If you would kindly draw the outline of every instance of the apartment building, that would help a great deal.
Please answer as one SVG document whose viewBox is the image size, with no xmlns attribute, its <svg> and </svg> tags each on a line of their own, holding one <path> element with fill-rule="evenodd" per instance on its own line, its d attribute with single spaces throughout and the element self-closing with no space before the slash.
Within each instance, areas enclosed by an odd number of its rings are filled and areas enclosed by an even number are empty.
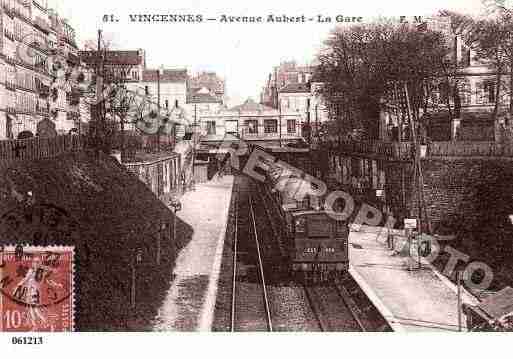
<svg viewBox="0 0 513 359">
<path fill-rule="evenodd" d="M 80 128 L 82 123 L 88 122 L 90 117 L 89 107 L 78 90 L 77 84 L 80 80 L 81 65 L 78 56 L 78 50 L 75 40 L 75 31 L 69 23 L 48 7 L 45 0 L 24 1 L 20 0 L 1 0 L 0 12 L 0 139 L 12 139 L 39 135 L 38 126 L 50 124 L 57 134 L 65 134 Z"/>
</svg>

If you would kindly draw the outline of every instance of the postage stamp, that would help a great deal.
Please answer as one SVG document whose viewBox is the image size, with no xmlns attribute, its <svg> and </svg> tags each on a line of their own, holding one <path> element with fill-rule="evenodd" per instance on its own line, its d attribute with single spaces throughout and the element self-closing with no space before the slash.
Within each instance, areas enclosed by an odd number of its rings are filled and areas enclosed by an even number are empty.
<svg viewBox="0 0 513 359">
<path fill-rule="evenodd" d="M 74 247 L 0 246 L 0 331 L 7 332 L 63 332 L 74 331 Z"/>
</svg>

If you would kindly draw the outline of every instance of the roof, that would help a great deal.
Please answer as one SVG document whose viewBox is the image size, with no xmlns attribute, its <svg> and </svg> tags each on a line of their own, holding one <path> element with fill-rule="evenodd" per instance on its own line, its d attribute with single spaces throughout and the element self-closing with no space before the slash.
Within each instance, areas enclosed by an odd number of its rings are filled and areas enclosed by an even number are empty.
<svg viewBox="0 0 513 359">
<path fill-rule="evenodd" d="M 186 82 L 188 77 L 187 73 L 187 69 L 164 69 L 162 74 L 160 76 L 160 82 Z M 158 70 L 151 69 L 147 69 L 143 71 L 142 80 L 144 82 L 158 82 Z"/>
<path fill-rule="evenodd" d="M 115 65 L 142 65 L 144 62 L 144 58 L 141 52 L 137 50 L 132 50 L 128 51 L 106 51 L 106 64 Z M 79 51 L 79 56 L 82 61 L 88 64 L 95 63 L 96 61 L 97 51 L 92 51 L 88 50 L 86 51 Z"/>
<path fill-rule="evenodd" d="M 282 93 L 310 93 L 310 85 L 307 83 L 290 83 L 280 89 L 279 92 Z"/>
<path fill-rule="evenodd" d="M 222 103 L 222 100 L 217 97 L 212 95 L 208 93 L 197 93 L 190 95 L 187 99 L 187 103 Z"/>
<path fill-rule="evenodd" d="M 229 109 L 228 111 L 253 112 L 275 111 L 277 110 L 273 108 L 266 106 L 262 104 L 256 103 L 253 99 L 249 98 L 243 104 L 235 106 Z"/>
<path fill-rule="evenodd" d="M 224 94 L 225 90 L 225 84 L 224 80 L 219 77 L 215 72 L 202 72 L 190 78 L 188 82 L 188 87 L 193 90 L 199 89 L 206 86 L 209 90 L 218 94 Z"/>
</svg>

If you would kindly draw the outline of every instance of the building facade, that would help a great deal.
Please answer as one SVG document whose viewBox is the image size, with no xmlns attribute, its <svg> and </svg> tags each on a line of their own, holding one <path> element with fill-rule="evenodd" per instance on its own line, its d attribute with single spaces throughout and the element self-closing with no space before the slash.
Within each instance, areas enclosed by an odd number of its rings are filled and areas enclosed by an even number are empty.
<svg viewBox="0 0 513 359">
<path fill-rule="evenodd" d="M 426 125 L 426 137 L 433 141 L 447 141 L 451 140 L 472 141 L 494 141 L 503 139 L 508 136 L 508 126 L 511 133 L 511 119 L 508 119 L 509 91 L 510 77 L 508 73 L 501 74 L 498 111 L 495 122 L 492 116 L 497 98 L 498 74 L 491 62 L 477 58 L 475 49 L 469 47 L 464 40 L 465 34 L 454 30 L 450 16 L 428 18 L 419 31 L 431 30 L 442 32 L 451 48 L 450 59 L 455 70 L 449 80 L 441 79 L 430 96 L 428 111 L 422 113 L 423 121 Z M 398 133 L 403 133 L 403 141 L 408 139 L 407 123 L 403 123 L 402 131 L 397 130 L 401 123 L 400 119 L 393 115 L 393 109 L 385 107 L 380 116 L 380 139 L 387 140 L 398 140 Z"/>
<path fill-rule="evenodd" d="M 202 125 L 207 125 L 205 139 L 210 140 L 221 139 L 227 135 L 233 135 L 243 140 L 254 141 L 271 141 L 275 142 L 291 140 L 298 140 L 301 136 L 301 115 L 294 111 L 287 111 L 283 112 L 278 109 L 273 108 L 257 103 L 253 99 L 248 99 L 243 104 L 230 108 L 223 108 L 216 114 L 202 116 Z"/>
<path fill-rule="evenodd" d="M 35 1 L 1 0 L 0 14 L 0 139 L 12 139 L 36 135 L 41 132 L 37 129 L 52 127 L 57 134 L 64 134 L 80 127 L 80 124 L 89 120 L 90 112 L 77 86 L 81 67 L 78 55 L 74 29 L 56 13 L 47 7 L 46 1 L 42 0 Z"/>
<path fill-rule="evenodd" d="M 187 102 L 187 109 L 188 117 L 194 125 L 198 126 L 201 130 L 201 133 L 207 135 L 214 135 L 223 129 L 216 129 L 215 120 L 211 120 L 219 115 L 221 110 L 225 109 L 222 99 L 212 94 L 210 90 L 204 87 L 188 97 Z"/>
<path fill-rule="evenodd" d="M 160 103 L 161 108 L 168 110 L 185 106 L 187 101 L 187 77 L 188 79 L 187 69 L 166 69 L 143 69 L 142 78 L 137 84 L 138 88 L 143 88 L 146 95 L 150 96 L 153 102 Z"/>
<path fill-rule="evenodd" d="M 224 79 L 219 76 L 214 72 L 201 72 L 191 76 L 188 80 L 187 86 L 188 90 L 188 97 L 193 97 L 197 94 L 205 93 L 205 91 L 209 91 L 207 92 L 218 101 L 222 103 L 226 103 L 226 83 Z"/>
<path fill-rule="evenodd" d="M 311 66 L 300 66 L 294 61 L 287 61 L 282 63 L 278 66 L 274 67 L 273 71 L 269 75 L 266 84 L 262 90 L 261 95 L 260 102 L 268 107 L 279 108 L 279 91 L 288 85 L 295 84 L 305 84 L 309 82 L 313 76 L 314 68 Z"/>
</svg>

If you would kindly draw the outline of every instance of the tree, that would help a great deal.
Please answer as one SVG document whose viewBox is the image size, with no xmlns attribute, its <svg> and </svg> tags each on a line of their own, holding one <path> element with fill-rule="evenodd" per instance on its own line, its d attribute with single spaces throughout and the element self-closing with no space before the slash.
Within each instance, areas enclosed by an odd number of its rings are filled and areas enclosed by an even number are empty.
<svg viewBox="0 0 513 359">
<path fill-rule="evenodd" d="M 450 51 L 445 38 L 441 33 L 433 31 L 420 31 L 410 25 L 372 24 L 334 30 L 326 42 L 327 50 L 319 56 L 319 64 L 316 75 L 319 81 L 324 83 L 320 93 L 327 103 L 332 112 L 337 114 L 336 120 L 343 123 L 340 127 L 346 132 L 363 129 L 370 138 L 377 136 L 380 105 L 384 100 L 397 99 L 400 94 L 396 90 L 402 88 L 405 83 L 408 87 L 409 97 L 416 123 L 427 106 L 429 95 L 434 89 L 433 83 L 439 80 Z M 404 106 L 398 109 L 403 118 L 409 118 Z"/>
</svg>

